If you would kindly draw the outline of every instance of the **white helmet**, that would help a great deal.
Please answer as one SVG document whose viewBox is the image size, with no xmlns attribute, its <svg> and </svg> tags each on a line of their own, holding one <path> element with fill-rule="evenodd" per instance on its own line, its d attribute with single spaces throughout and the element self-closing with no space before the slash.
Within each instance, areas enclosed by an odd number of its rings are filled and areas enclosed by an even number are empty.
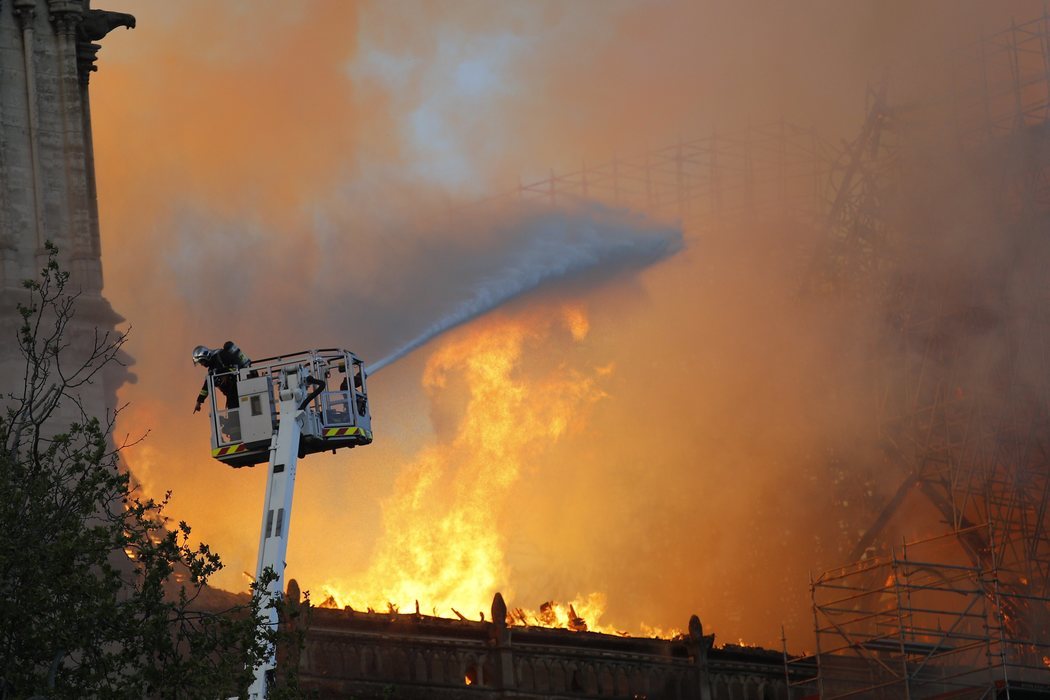
<svg viewBox="0 0 1050 700">
<path fill-rule="evenodd" d="M 194 365 L 200 364 L 203 361 L 211 356 L 213 352 L 207 347 L 199 344 L 192 352 L 192 357 Z"/>
</svg>

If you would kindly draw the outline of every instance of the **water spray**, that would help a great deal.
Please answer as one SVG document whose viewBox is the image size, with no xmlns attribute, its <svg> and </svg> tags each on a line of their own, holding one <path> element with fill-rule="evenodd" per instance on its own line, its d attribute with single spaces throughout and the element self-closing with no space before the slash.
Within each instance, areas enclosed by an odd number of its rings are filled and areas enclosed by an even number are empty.
<svg viewBox="0 0 1050 700">
<path fill-rule="evenodd" d="M 658 225 L 640 216 L 595 205 L 582 210 L 549 212 L 526 221 L 524 234 L 498 269 L 475 284 L 467 297 L 416 336 L 365 369 L 371 375 L 388 365 L 397 361 L 441 334 L 527 293 L 552 283 L 629 269 L 641 269 L 675 253 L 682 248 L 682 234 L 679 228 Z"/>
</svg>

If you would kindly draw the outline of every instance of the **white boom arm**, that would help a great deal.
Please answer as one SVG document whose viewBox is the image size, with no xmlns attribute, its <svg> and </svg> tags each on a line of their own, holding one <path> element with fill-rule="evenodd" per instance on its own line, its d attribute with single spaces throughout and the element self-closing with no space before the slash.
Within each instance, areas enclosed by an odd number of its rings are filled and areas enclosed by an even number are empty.
<svg viewBox="0 0 1050 700">
<path fill-rule="evenodd" d="M 256 570 L 256 582 L 269 567 L 277 576 L 261 593 L 263 607 L 259 631 L 277 630 L 279 621 L 276 606 L 285 589 L 285 569 L 297 460 L 307 455 L 370 444 L 373 440 L 364 366 L 359 357 L 343 348 L 315 349 L 259 360 L 248 367 L 221 373 L 209 372 L 206 380 L 211 403 L 212 457 L 234 468 L 269 463 Z M 275 649 L 270 649 L 264 661 L 255 670 L 248 696 L 253 700 L 265 700 L 273 684 L 276 663 Z M 229 402 L 223 410 L 215 399 L 220 390 Z M 236 382 L 236 394 L 229 393 L 230 382 Z M 230 398 L 237 398 L 234 406 L 229 405 Z"/>
<path fill-rule="evenodd" d="M 271 440 L 268 476 L 264 504 L 256 573 L 256 581 L 260 579 L 266 568 L 272 568 L 277 577 L 268 587 L 263 598 L 265 625 L 276 630 L 278 623 L 277 609 L 273 604 L 283 595 L 285 565 L 298 453 L 305 413 L 299 407 L 306 393 L 304 370 L 300 366 L 284 369 L 280 378 L 278 430 Z M 265 700 L 276 663 L 275 650 L 271 649 L 268 658 L 255 669 L 255 677 L 248 696 L 253 700 Z"/>
</svg>

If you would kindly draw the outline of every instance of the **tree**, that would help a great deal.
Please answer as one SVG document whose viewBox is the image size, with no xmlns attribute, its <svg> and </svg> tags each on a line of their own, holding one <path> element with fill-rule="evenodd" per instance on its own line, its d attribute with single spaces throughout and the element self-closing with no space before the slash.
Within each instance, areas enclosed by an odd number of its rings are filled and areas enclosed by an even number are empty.
<svg viewBox="0 0 1050 700">
<path fill-rule="evenodd" d="M 26 301 L 18 304 L 17 348 L 25 365 L 20 388 L 7 395 L 0 423 L 0 699 L 29 697 L 180 698 L 222 697 L 245 692 L 254 668 L 276 640 L 276 631 L 260 631 L 262 591 L 272 578 L 253 584 L 251 597 L 211 611 L 198 603 L 210 577 L 223 567 L 219 556 L 205 544 L 190 544 L 190 528 L 184 521 L 171 528 L 164 514 L 168 496 L 158 501 L 141 494 L 119 461 L 126 442 L 117 446 L 112 439 L 116 411 L 104 416 L 89 415 L 81 395 L 113 363 L 119 363 L 126 333 L 88 331 L 75 321 L 79 295 L 66 291 L 70 276 L 57 264 L 57 248 L 47 244 L 48 259 L 37 280 L 25 281 Z"/>
</svg>

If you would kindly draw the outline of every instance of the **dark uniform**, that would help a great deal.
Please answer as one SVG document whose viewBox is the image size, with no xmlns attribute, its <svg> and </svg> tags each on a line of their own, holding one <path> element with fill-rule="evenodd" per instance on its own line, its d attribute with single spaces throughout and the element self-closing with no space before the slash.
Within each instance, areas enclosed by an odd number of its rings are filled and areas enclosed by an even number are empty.
<svg viewBox="0 0 1050 700">
<path fill-rule="evenodd" d="M 226 396 L 226 409 L 233 409 L 238 407 L 237 378 L 233 372 L 250 367 L 252 361 L 231 341 L 227 341 L 221 349 L 213 351 L 206 357 L 201 359 L 200 363 L 208 369 L 210 375 L 214 375 L 214 385 Z M 199 410 L 209 394 L 207 378 L 202 386 L 196 402 L 195 412 Z"/>
</svg>

